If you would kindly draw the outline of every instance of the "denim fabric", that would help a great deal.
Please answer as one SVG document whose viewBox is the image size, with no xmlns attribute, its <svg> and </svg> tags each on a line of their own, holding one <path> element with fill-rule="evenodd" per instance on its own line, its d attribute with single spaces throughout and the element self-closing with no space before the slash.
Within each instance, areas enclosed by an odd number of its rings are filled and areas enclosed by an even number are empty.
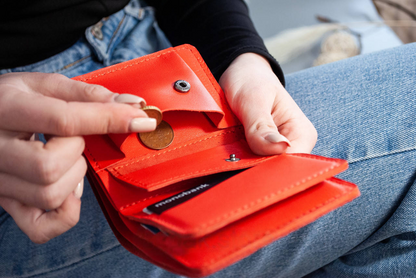
<svg viewBox="0 0 416 278">
<path fill-rule="evenodd" d="M 319 138 L 313 153 L 320 155 L 343 158 L 349 160 L 350 168 L 338 177 L 357 183 L 360 189 L 362 196 L 307 226 L 271 244 L 245 259 L 211 276 L 214 277 L 416 277 L 416 152 L 416 77 L 416 43 L 303 71 L 287 76 L 287 89 L 318 130 Z M 11 217 L 0 208 L 0 277 L 177 277 L 129 253 L 117 242 L 102 213 L 88 184 L 85 184 L 80 221 L 73 229 L 43 245 L 33 244 L 18 228 Z M 170 45 L 155 23 L 152 9 L 140 7 L 134 0 L 128 7 L 102 22 L 103 40 L 94 37 L 90 27 L 86 32 L 86 37 L 64 52 L 39 63 L 1 72 L 26 71 L 59 72 L 70 77 L 159 50 Z"/>
<path fill-rule="evenodd" d="M 169 42 L 163 33 L 158 27 L 154 15 L 154 11 L 152 7 L 148 7 L 135 0 L 134 0 L 122 10 L 111 16 L 103 19 L 97 24 L 86 29 L 84 38 L 82 38 L 70 48 L 58 54 L 40 62 L 26 66 L 9 69 L 0 70 L 0 74 L 11 72 L 36 72 L 59 73 L 67 76 L 72 77 L 121 62 L 139 57 L 171 46 Z M 102 37 L 94 36 L 93 31 L 98 29 Z"/>
</svg>

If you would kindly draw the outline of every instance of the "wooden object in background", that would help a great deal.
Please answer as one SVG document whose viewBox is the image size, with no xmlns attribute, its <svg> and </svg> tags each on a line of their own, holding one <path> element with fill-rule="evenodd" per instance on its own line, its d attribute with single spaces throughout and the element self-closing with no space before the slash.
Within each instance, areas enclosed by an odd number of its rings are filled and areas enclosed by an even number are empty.
<svg viewBox="0 0 416 278">
<path fill-rule="evenodd" d="M 407 21 L 411 20 L 416 22 L 416 0 L 373 0 L 374 4 L 382 18 L 387 21 L 394 20 Z M 404 43 L 416 42 L 416 28 L 413 26 L 393 26 L 391 27 L 403 42 Z"/>
</svg>

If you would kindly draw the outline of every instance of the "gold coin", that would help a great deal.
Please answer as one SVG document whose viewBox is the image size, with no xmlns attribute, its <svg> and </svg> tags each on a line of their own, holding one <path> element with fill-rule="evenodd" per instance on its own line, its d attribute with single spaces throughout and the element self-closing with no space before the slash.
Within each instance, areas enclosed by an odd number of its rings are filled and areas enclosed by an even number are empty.
<svg viewBox="0 0 416 278">
<path fill-rule="evenodd" d="M 167 147 L 172 143 L 174 136 L 173 130 L 171 126 L 166 122 L 165 121 L 161 121 L 161 122 L 154 131 L 150 132 L 140 133 L 138 135 L 142 143 L 147 147 L 152 149 L 159 150 Z"/>
<path fill-rule="evenodd" d="M 162 113 L 160 109 L 158 107 L 154 106 L 146 106 L 141 109 L 151 118 L 155 118 L 157 122 L 157 126 L 158 125 L 161 123 L 162 119 Z"/>
</svg>

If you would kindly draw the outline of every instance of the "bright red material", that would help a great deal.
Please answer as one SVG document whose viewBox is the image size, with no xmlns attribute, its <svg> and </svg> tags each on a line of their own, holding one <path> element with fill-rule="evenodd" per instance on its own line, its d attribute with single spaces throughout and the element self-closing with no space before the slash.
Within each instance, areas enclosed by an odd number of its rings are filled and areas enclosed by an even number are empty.
<svg viewBox="0 0 416 278">
<path fill-rule="evenodd" d="M 332 177 L 347 168 L 347 161 L 304 154 L 291 154 L 263 157 L 253 154 L 245 141 L 243 128 L 233 114 L 225 100 L 223 93 L 195 48 L 188 45 L 183 45 L 74 78 L 85 82 L 102 85 L 116 92 L 135 94 L 145 98 L 148 104 L 156 106 L 162 110 L 164 120 L 172 126 L 175 136 L 173 143 L 167 148 L 160 150 L 152 150 L 145 147 L 135 134 L 121 135 L 85 136 L 86 148 L 84 153 L 89 163 L 88 176 L 104 213 L 115 234 L 123 246 L 136 255 L 172 272 L 195 277 L 209 275 L 251 254 L 260 248 L 315 220 L 321 216 L 359 196 L 359 191 L 356 185 Z M 209 175 L 239 169 L 247 169 L 197 196 L 160 214 L 147 214 L 141 211 L 150 205 L 205 182 Z M 173 90 L 174 81 L 184 79 L 191 83 L 191 90 L 184 94 Z M 149 224 L 162 230 L 155 235 L 142 227 L 141 223 Z M 226 162 L 232 153 L 241 160 L 237 162 Z"/>
</svg>

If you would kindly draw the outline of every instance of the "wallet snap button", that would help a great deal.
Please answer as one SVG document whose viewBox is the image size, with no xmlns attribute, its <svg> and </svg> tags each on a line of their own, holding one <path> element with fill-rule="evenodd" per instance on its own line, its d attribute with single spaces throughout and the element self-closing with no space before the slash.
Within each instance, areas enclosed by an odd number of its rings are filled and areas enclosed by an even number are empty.
<svg viewBox="0 0 416 278">
<path fill-rule="evenodd" d="M 184 80 L 178 80 L 174 83 L 174 87 L 177 91 L 185 93 L 189 91 L 191 87 L 190 83 Z"/>
<path fill-rule="evenodd" d="M 238 157 L 237 159 L 235 154 L 231 154 L 229 158 L 230 159 L 224 159 L 228 162 L 236 162 L 240 160 Z"/>
</svg>

